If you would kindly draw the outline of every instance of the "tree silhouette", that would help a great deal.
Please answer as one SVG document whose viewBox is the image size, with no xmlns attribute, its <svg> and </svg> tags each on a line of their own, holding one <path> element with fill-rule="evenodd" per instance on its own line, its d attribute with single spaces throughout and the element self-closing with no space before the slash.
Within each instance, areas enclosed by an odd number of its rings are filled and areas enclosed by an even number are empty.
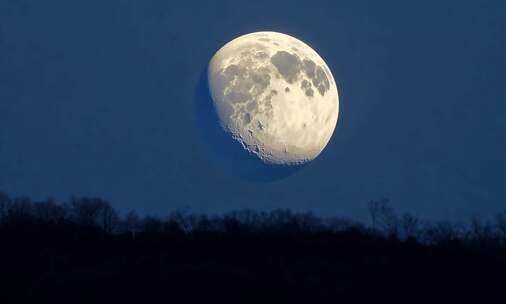
<svg viewBox="0 0 506 304">
<path fill-rule="evenodd" d="M 420 222 L 418 218 L 413 215 L 407 213 L 405 214 L 404 214 L 400 220 L 400 228 L 401 226 L 403 236 L 408 239 L 415 239 L 418 237 L 420 230 Z"/>
<path fill-rule="evenodd" d="M 9 197 L 6 193 L 2 192 L 0 192 L 0 223 L 4 222 L 7 218 L 9 209 L 10 209 L 10 204 L 11 202 Z"/>
<path fill-rule="evenodd" d="M 424 238 L 427 243 L 441 246 L 445 246 L 457 244 L 461 244 L 464 239 L 465 232 L 463 227 L 458 227 L 460 226 L 450 222 L 444 221 L 431 226 L 425 228 L 424 234 Z"/>
<path fill-rule="evenodd" d="M 153 216 L 140 217 L 134 210 L 122 216 L 106 201 L 98 198 L 72 197 L 61 204 L 52 199 L 33 201 L 26 197 L 14 198 L 0 192 L 0 275 L 1 303 L 39 302 L 46 303 L 128 303 L 205 302 L 258 303 L 267 299 L 280 303 L 315 303 L 345 301 L 353 302 L 376 301 L 404 302 L 415 294 L 422 300 L 428 301 L 446 296 L 453 301 L 462 301 L 478 295 L 484 302 L 487 296 L 503 296 L 502 279 L 506 273 L 506 213 L 497 214 L 493 222 L 474 217 L 465 226 L 449 222 L 429 223 L 407 213 L 398 217 L 386 200 L 370 201 L 368 205 L 373 227 L 339 216 L 323 218 L 309 212 L 296 212 L 286 209 L 277 209 L 270 211 L 240 210 L 219 215 L 196 214 L 185 211 L 174 211 L 164 218 Z"/>
<path fill-rule="evenodd" d="M 164 231 L 163 227 L 164 227 L 162 220 L 156 217 L 150 216 L 148 216 L 144 218 L 143 223 L 143 232 L 150 233 L 160 233 Z"/>
<path fill-rule="evenodd" d="M 98 198 L 80 198 L 72 197 L 70 200 L 71 214 L 75 222 L 83 226 L 100 227 L 108 232 L 112 232 L 114 229 L 118 220 L 118 216 L 116 212 L 112 207 L 109 202 Z"/>
<path fill-rule="evenodd" d="M 128 231 L 132 233 L 134 235 L 141 231 L 142 224 L 137 213 L 133 210 L 130 210 L 126 215 L 123 227 L 124 227 L 123 231 Z"/>
<path fill-rule="evenodd" d="M 32 203 L 29 197 L 18 197 L 13 200 L 8 209 L 7 216 L 9 221 L 16 222 L 23 222 L 31 219 L 32 215 Z"/>
<path fill-rule="evenodd" d="M 399 220 L 395 213 L 393 209 L 388 205 L 389 201 L 388 199 L 382 199 L 377 201 L 373 200 L 369 201 L 368 206 L 369 211 L 372 221 L 373 229 L 384 232 L 387 236 L 397 236 L 399 228 Z"/>
<path fill-rule="evenodd" d="M 47 199 L 47 200 L 35 203 L 32 209 L 32 215 L 37 219 L 47 222 L 57 222 L 64 219 L 67 215 L 68 210 L 63 206 L 59 205 L 54 199 Z"/>
<path fill-rule="evenodd" d="M 502 237 L 505 238 L 506 236 L 506 212 L 501 212 L 503 213 L 497 214 L 495 219 L 497 227 Z"/>
</svg>

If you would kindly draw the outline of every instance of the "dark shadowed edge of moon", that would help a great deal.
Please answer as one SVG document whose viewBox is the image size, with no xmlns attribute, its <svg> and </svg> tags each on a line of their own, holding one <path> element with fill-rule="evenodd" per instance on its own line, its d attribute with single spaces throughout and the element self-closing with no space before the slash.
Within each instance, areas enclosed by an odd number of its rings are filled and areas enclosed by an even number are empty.
<svg viewBox="0 0 506 304">
<path fill-rule="evenodd" d="M 278 180 L 287 177 L 302 168 L 305 164 L 295 165 L 288 165 L 266 164 L 255 154 L 244 149 L 240 143 L 232 138 L 221 126 L 219 118 L 213 103 L 208 84 L 207 66 L 201 74 L 195 89 L 194 102 L 194 119 L 200 134 L 201 139 L 208 147 L 213 160 L 216 160 L 220 166 L 227 174 L 240 177 L 246 180 L 255 181 L 266 182 Z"/>
</svg>

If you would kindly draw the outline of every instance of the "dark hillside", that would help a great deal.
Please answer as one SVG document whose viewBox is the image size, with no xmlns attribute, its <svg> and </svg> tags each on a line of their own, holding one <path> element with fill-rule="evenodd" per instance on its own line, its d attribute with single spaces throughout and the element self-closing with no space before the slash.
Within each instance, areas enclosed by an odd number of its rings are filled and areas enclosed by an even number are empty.
<svg viewBox="0 0 506 304">
<path fill-rule="evenodd" d="M 495 224 L 482 224 L 477 219 L 466 229 L 448 224 L 437 224 L 417 229 L 416 234 L 406 237 L 399 218 L 397 233 L 386 234 L 381 228 L 371 229 L 344 219 L 321 219 L 308 213 L 298 214 L 285 210 L 277 210 L 267 213 L 245 210 L 221 216 L 192 215 L 174 212 L 164 220 L 151 217 L 141 219 L 132 213 L 120 218 L 107 202 L 96 199 L 73 199 L 63 204 L 48 202 L 33 203 L 26 199 L 9 199 L 4 195 L 0 232 L 0 271 L 2 303 L 174 303 L 193 302 L 264 303 L 335 303 L 341 300 L 353 301 L 370 300 L 413 302 L 420 300 L 433 301 L 445 299 L 453 302 L 473 298 L 486 302 L 487 298 L 502 297 L 506 272 L 506 244 L 499 215 Z"/>
</svg>

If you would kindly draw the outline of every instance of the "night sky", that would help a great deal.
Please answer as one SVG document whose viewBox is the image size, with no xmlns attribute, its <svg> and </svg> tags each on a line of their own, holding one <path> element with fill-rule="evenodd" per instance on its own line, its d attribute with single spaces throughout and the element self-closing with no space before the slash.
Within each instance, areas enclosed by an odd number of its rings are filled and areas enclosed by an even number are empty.
<svg viewBox="0 0 506 304">
<path fill-rule="evenodd" d="M 506 208 L 506 1 L 490 1 L 302 1 L 136 1 L 0 0 L 0 189 L 14 196 L 25 195 L 38 199 L 53 197 L 62 200 L 72 195 L 104 197 L 121 211 L 134 209 L 143 214 L 164 215 L 175 209 L 217 213 L 245 208 L 268 210 L 278 207 L 312 211 L 321 215 L 340 215 L 362 220 L 367 219 L 367 201 L 387 197 L 398 212 L 408 211 L 428 219 L 466 220 L 472 213 L 487 217 Z M 211 57 L 223 44 L 240 35 L 260 30 L 277 31 L 297 37 L 311 46 L 326 60 L 338 85 L 340 100 L 339 122 L 331 142 L 318 158 L 292 176 L 270 183 L 248 182 L 228 175 L 212 161 L 196 127 L 193 98 L 199 77 Z"/>
</svg>

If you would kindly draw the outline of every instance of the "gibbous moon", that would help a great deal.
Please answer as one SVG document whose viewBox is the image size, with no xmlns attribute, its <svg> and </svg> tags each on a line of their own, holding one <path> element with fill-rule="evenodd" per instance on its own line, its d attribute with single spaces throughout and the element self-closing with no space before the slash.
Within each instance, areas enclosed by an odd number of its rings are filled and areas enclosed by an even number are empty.
<svg viewBox="0 0 506 304">
<path fill-rule="evenodd" d="M 326 63 L 310 46 L 291 36 L 275 32 L 257 32 L 238 37 L 225 45 L 213 56 L 207 68 L 207 86 L 212 104 L 222 131 L 235 148 L 235 154 L 229 158 L 238 159 L 243 157 L 255 159 L 264 170 L 279 167 L 299 167 L 314 159 L 323 151 L 331 137 L 337 124 L 339 104 L 337 88 L 332 74 Z M 232 166 L 242 166 L 236 162 Z"/>
<path fill-rule="evenodd" d="M 267 164 L 301 164 L 312 160 L 318 156 L 328 143 L 336 126 L 338 115 L 338 95 L 335 82 L 330 70 L 322 58 L 309 46 L 296 38 L 276 32 L 258 32 L 239 37 L 226 44 L 216 53 L 210 62 L 208 72 L 209 88 L 223 128 L 249 152 L 253 153 Z"/>
</svg>

